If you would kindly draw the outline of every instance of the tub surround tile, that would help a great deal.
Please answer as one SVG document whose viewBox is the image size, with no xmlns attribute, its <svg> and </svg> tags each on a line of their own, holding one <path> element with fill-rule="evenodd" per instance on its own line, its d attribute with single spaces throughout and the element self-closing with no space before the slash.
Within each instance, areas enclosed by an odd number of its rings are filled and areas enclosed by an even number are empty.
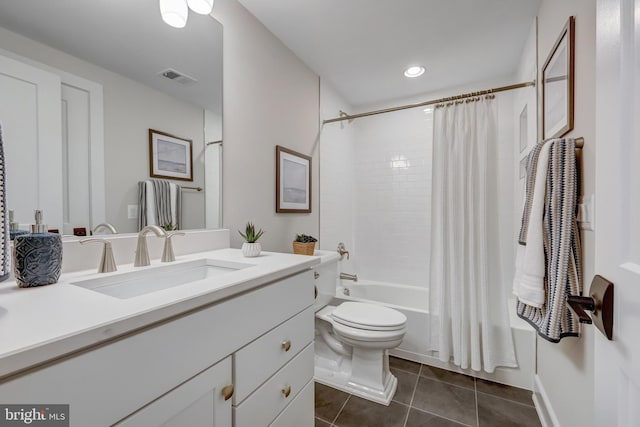
<svg viewBox="0 0 640 427">
<path fill-rule="evenodd" d="M 473 390 L 475 386 L 475 382 L 473 377 L 466 375 L 430 366 L 423 365 L 420 374 L 423 377 L 467 388 Z"/>
<path fill-rule="evenodd" d="M 344 392 L 316 382 L 315 385 L 315 416 L 325 421 L 332 423 L 345 404 L 350 395 Z"/>
<path fill-rule="evenodd" d="M 542 427 L 534 407 L 518 403 L 479 392 L 477 397 L 478 403 L 478 411 L 479 427 L 492 427 L 496 426 L 505 427 Z"/>
<path fill-rule="evenodd" d="M 522 389 L 501 384 L 481 379 L 477 379 L 476 382 L 477 391 L 506 399 L 531 406 L 534 405 L 532 398 L 532 392 L 528 390 Z"/>
<path fill-rule="evenodd" d="M 474 390 L 423 377 L 421 377 L 418 382 L 412 404 L 413 407 L 468 425 L 476 425 L 476 398 Z"/>
<path fill-rule="evenodd" d="M 405 427 L 458 427 L 467 426 L 467 425 L 452 421 L 427 412 L 411 408 L 409 414 Z"/>
<path fill-rule="evenodd" d="M 418 374 L 420 370 L 421 364 L 416 362 L 411 361 L 402 359 L 393 356 L 389 356 L 389 365 L 391 369 L 401 370 L 415 374 Z"/>
<path fill-rule="evenodd" d="M 396 376 L 398 380 L 398 384 L 396 392 L 393 398 L 393 402 L 394 401 L 408 405 L 410 404 L 419 375 L 391 368 L 392 374 Z"/>
<path fill-rule="evenodd" d="M 352 395 L 351 397 L 333 424 L 338 427 L 363 427 L 367 426 L 384 427 L 403 427 L 409 407 L 405 405 L 392 401 L 389 406 L 378 404 Z"/>
</svg>

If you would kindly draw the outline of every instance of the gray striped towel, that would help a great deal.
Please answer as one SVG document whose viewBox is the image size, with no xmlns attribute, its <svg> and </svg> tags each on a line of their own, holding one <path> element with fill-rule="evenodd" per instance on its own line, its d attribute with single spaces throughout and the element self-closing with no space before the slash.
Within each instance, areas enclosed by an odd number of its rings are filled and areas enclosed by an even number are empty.
<svg viewBox="0 0 640 427">
<path fill-rule="evenodd" d="M 543 226 L 546 269 L 545 282 L 546 295 L 544 305 L 540 308 L 532 307 L 518 301 L 517 310 L 518 315 L 534 327 L 540 336 L 551 342 L 558 342 L 563 338 L 569 336 L 579 336 L 580 328 L 578 319 L 568 307 L 566 303 L 568 295 L 581 295 L 583 277 L 579 228 L 577 222 L 578 173 L 576 164 L 575 143 L 572 138 L 552 140 L 546 143 L 551 144 L 549 166 L 547 175 Z"/>
<path fill-rule="evenodd" d="M 0 123 L 0 282 L 5 280 L 10 276 L 9 265 L 9 244 L 8 211 L 6 200 L 6 172 L 2 131 L 2 127 Z"/>
<path fill-rule="evenodd" d="M 172 220 L 170 186 L 170 182 L 166 180 L 162 180 L 152 179 L 151 181 L 153 186 L 154 194 L 154 202 L 156 217 L 156 224 L 162 227 L 162 226 L 173 225 Z"/>
<path fill-rule="evenodd" d="M 152 180 L 142 181 L 138 182 L 138 202 L 139 208 L 138 227 L 139 231 L 151 222 L 162 227 L 167 226 L 175 226 L 178 230 L 182 227 L 181 216 L 181 189 L 179 185 L 173 184 L 166 180 L 150 179 Z M 150 212 L 148 203 L 152 203 L 155 216 L 149 221 Z M 175 200 L 172 200 L 171 194 L 172 186 L 175 187 Z M 150 182 L 153 191 L 148 191 Z"/>
</svg>

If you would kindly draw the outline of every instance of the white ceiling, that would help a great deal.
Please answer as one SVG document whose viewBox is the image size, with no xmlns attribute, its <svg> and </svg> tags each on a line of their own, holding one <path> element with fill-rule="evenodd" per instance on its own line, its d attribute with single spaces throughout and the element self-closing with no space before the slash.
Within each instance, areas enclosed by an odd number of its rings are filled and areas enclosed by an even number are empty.
<svg viewBox="0 0 640 427">
<path fill-rule="evenodd" d="M 252 0 L 238 0 L 313 70 L 328 82 L 354 106 L 383 101 L 496 78 L 513 76 L 523 48 L 541 0 Z M 426 66 L 427 72 L 421 77 L 411 80 L 403 76 L 404 68 L 416 64 Z"/>
<path fill-rule="evenodd" d="M 221 112 L 222 88 L 222 26 L 211 17 L 190 13 L 186 28 L 176 29 L 168 26 L 161 19 L 158 0 L 0 0 L 0 26 L 70 54 L 168 93 L 176 97 L 196 104 L 217 112 Z M 168 68 L 173 68 L 198 80 L 196 84 L 184 85 L 158 77 L 158 73 Z M 29 56 L 27 51 L 22 56 Z"/>
</svg>

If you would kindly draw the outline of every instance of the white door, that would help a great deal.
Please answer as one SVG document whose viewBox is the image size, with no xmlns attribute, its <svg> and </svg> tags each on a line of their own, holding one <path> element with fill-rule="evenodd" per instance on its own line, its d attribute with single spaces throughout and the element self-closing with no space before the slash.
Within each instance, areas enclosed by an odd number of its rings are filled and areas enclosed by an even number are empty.
<svg viewBox="0 0 640 427">
<path fill-rule="evenodd" d="M 614 283 L 614 316 L 613 341 L 609 341 L 600 333 L 595 332 L 595 426 L 640 426 L 640 24 L 639 20 L 640 0 L 597 0 L 596 93 L 596 258 L 595 271 Z"/>
<path fill-rule="evenodd" d="M 105 222 L 104 134 L 103 93 L 102 85 L 66 72 L 49 67 L 40 63 L 39 66 L 60 76 L 62 80 L 62 141 L 63 163 L 62 167 L 63 179 L 63 205 L 64 234 L 72 234 L 75 227 L 85 227 L 88 232 L 97 225 Z"/>
<path fill-rule="evenodd" d="M 52 228 L 60 228 L 62 224 L 62 199 L 61 146 L 60 77 L 56 75 L 13 59 L 0 55 L 0 121 L 2 125 L 6 167 L 7 207 L 15 211 L 17 221 L 22 224 L 33 223 L 33 213 L 35 209 L 43 209 L 46 223 Z"/>
</svg>

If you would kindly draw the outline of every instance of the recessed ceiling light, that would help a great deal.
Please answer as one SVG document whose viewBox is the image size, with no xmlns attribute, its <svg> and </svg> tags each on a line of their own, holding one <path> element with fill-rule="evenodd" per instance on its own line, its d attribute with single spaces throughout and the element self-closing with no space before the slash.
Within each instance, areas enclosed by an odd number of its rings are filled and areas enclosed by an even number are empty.
<svg viewBox="0 0 640 427">
<path fill-rule="evenodd" d="M 406 77 L 413 78 L 421 76 L 425 71 L 425 68 L 421 66 L 411 66 L 404 71 L 404 74 Z"/>
</svg>

